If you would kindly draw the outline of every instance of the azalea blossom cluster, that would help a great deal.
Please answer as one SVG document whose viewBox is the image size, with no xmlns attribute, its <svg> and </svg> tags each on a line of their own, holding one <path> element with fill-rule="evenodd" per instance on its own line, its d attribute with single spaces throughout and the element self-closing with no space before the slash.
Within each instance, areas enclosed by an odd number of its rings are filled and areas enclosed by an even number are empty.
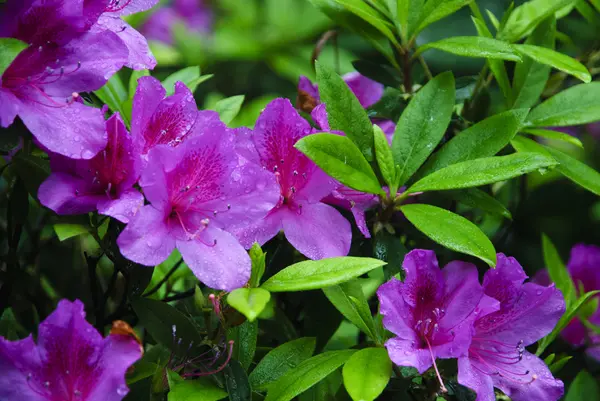
<svg viewBox="0 0 600 401">
<path fill-rule="evenodd" d="M 458 358 L 458 382 L 476 392 L 478 401 L 495 401 L 494 386 L 516 401 L 540 401 L 557 400 L 563 395 L 563 382 L 554 378 L 544 362 L 525 348 L 551 332 L 566 309 L 562 294 L 554 285 L 546 286 L 524 281 L 528 278 L 520 265 L 514 258 L 498 253 L 496 269 L 487 270 L 480 285 L 476 267 L 470 263 L 453 261 L 440 270 L 435 254 L 431 251 L 416 249 L 406 255 L 403 266 L 407 276 L 403 282 L 393 279 L 379 288 L 378 293 L 384 326 L 396 336 L 385 343 L 391 359 L 397 365 L 415 367 L 421 374 L 433 366 L 440 380 L 441 388 L 445 390 L 436 362 L 437 358 Z"/>
</svg>

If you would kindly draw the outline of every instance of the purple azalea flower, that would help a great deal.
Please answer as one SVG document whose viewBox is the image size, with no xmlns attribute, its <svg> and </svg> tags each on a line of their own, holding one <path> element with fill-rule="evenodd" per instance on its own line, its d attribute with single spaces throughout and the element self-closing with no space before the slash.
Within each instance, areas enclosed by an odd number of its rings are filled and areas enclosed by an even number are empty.
<svg viewBox="0 0 600 401">
<path fill-rule="evenodd" d="M 179 250 L 187 264 L 199 280 L 211 287 L 224 290 L 230 290 L 243 286 L 250 277 L 251 261 L 245 249 L 229 231 L 234 224 L 250 224 L 264 217 L 278 201 L 278 193 L 276 183 L 273 176 L 256 165 L 241 161 L 236 152 L 233 132 L 221 122 L 220 126 L 209 126 L 195 125 L 196 132 L 192 139 L 188 139 L 175 148 L 166 144 L 155 145 L 148 153 L 147 162 L 139 182 L 150 205 L 144 205 L 131 220 L 119 237 L 117 242 L 123 255 L 131 260 L 144 265 L 154 266 L 168 258 L 175 247 Z M 166 101 L 158 105 L 159 112 Z M 149 118 L 151 124 L 156 115 Z"/>
<path fill-rule="evenodd" d="M 378 102 L 382 98 L 384 91 L 383 85 L 364 76 L 356 72 L 346 74 L 342 77 L 348 86 L 355 95 L 362 106 L 366 109 Z M 298 90 L 305 98 L 307 94 L 311 105 L 311 109 L 320 103 L 320 97 L 317 85 L 312 83 L 307 77 L 301 76 L 299 80 Z M 373 119 L 372 122 L 378 125 L 386 135 L 390 144 L 395 130 L 395 124 L 392 120 Z M 326 112 L 322 109 L 321 113 Z"/>
<path fill-rule="evenodd" d="M 79 300 L 72 302 L 62 299 L 54 312 L 39 325 L 36 346 L 31 335 L 25 339 L 12 342 L 0 337 L 0 398 L 4 401 L 50 401 L 63 400 L 98 401 L 120 401 L 128 392 L 125 379 L 126 370 L 142 355 L 142 348 L 133 337 L 122 335 L 112 334 L 105 338 L 85 320 L 84 306 Z"/>
<path fill-rule="evenodd" d="M 152 148 L 158 145 L 168 145 L 173 147 L 177 146 L 185 140 L 192 137 L 199 132 L 223 129 L 223 124 L 215 111 L 198 111 L 192 92 L 181 82 L 175 83 L 175 90 L 173 95 L 165 97 L 166 92 L 159 80 L 150 76 L 138 79 L 138 86 L 133 101 L 131 132 L 136 148 L 143 155 L 147 155 Z"/>
<path fill-rule="evenodd" d="M 585 292 L 600 290 L 600 247 L 592 245 L 578 244 L 572 248 L 570 257 L 567 268 L 576 287 L 578 290 L 582 285 Z M 577 347 L 587 345 L 586 353 L 595 359 L 600 360 L 600 335 L 586 328 L 579 318 L 574 318 L 561 333 L 563 338 L 572 345 Z M 596 310 L 587 320 L 596 325 L 600 325 L 600 310 Z"/>
<path fill-rule="evenodd" d="M 370 209 L 379 204 L 378 196 L 373 194 L 362 192 L 344 186 L 340 186 L 333 190 L 330 195 L 326 196 L 322 201 L 328 204 L 337 206 L 352 212 L 354 218 L 359 231 L 363 234 L 365 238 L 372 238 L 366 222 L 365 212 Z"/>
<path fill-rule="evenodd" d="M 158 3 L 159 0 L 107 0 L 86 0 L 86 6 L 90 9 L 97 9 L 103 7 L 102 12 L 95 23 L 91 28 L 91 32 L 102 32 L 107 31 L 115 33 L 120 38 L 127 48 L 129 53 L 126 66 L 136 70 L 147 69 L 153 69 L 157 63 L 149 48 L 145 37 L 139 32 L 124 21 L 121 16 L 128 15 L 148 10 Z"/>
<path fill-rule="evenodd" d="M 148 20 L 143 25 L 142 30 L 145 36 L 149 39 L 156 40 L 171 45 L 173 42 L 172 30 L 174 25 L 178 23 L 184 23 L 188 30 L 202 34 L 208 33 L 212 28 L 213 13 L 204 0 L 174 0 L 172 4 L 161 8 L 152 14 Z"/>
<path fill-rule="evenodd" d="M 107 145 L 104 133 L 104 119 L 101 110 L 85 106 L 78 95 L 79 92 L 97 90 L 117 71 L 127 62 L 128 50 L 118 36 L 111 32 L 87 32 L 88 14 L 84 10 L 82 2 L 62 0 L 9 0 L 1 11 L 0 36 L 11 37 L 27 42 L 31 45 L 20 53 L 3 74 L 0 81 L 0 126 L 9 127 L 17 114 L 40 143 L 51 151 L 68 157 L 90 159 Z"/>
<path fill-rule="evenodd" d="M 564 300 L 560 292 L 553 286 L 546 287 L 533 283 L 523 283 L 527 276 L 517 261 L 513 258 L 498 254 L 497 268 L 488 270 L 484 276 L 483 287 L 485 296 L 478 308 L 473 337 L 468 354 L 459 358 L 458 382 L 472 389 L 477 393 L 477 401 L 495 401 L 494 387 L 498 388 L 515 401 L 556 401 L 562 396 L 564 388 L 562 381 L 554 379 L 545 363 L 537 357 L 525 350 L 525 347 L 536 342 L 551 331 L 565 310 Z"/>
<path fill-rule="evenodd" d="M 321 202 L 338 184 L 324 173 L 319 167 L 294 147 L 296 141 L 312 133 L 310 125 L 301 117 L 288 100 L 279 98 L 268 104 L 258 119 L 254 130 L 244 129 L 237 130 L 239 150 L 247 160 L 262 165 L 263 169 L 276 177 L 280 190 L 279 201 L 266 217 L 249 226 L 239 225 L 235 231 L 242 244 L 248 248 L 255 242 L 263 244 L 275 236 L 282 229 L 287 239 L 296 249 L 309 258 L 316 259 L 348 255 L 351 241 L 351 228 L 349 222 L 334 208 Z"/>
<path fill-rule="evenodd" d="M 53 172 L 49 177 L 39 188 L 38 196 L 41 203 L 61 215 L 86 213 L 97 210 L 102 214 L 111 216 L 123 222 L 127 222 L 144 203 L 143 195 L 137 190 L 133 188 L 139 177 L 139 156 L 133 151 L 133 143 L 119 114 L 115 114 L 106 123 L 106 131 L 108 135 L 107 147 L 90 160 L 79 160 L 69 159 L 60 155 L 50 153 L 51 165 Z"/>
<path fill-rule="evenodd" d="M 407 274 L 404 283 L 394 278 L 380 287 L 377 292 L 384 326 L 397 336 L 387 341 L 385 345 L 392 360 L 397 365 L 415 367 L 421 374 L 434 365 L 443 390 L 445 390 L 435 363 L 435 358 L 454 358 L 466 355 L 471 341 L 473 322 L 476 316 L 474 312 L 483 295 L 483 291 L 478 279 L 478 272 L 474 265 L 458 261 L 451 262 L 441 271 L 433 251 L 417 249 L 407 254 L 402 265 Z"/>
</svg>

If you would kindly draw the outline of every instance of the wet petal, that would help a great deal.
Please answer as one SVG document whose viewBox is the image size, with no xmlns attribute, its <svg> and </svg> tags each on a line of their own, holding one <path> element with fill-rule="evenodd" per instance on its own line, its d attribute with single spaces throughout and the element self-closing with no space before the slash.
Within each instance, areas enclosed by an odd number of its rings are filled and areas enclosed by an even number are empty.
<svg viewBox="0 0 600 401">
<path fill-rule="evenodd" d="M 177 247 L 189 267 L 197 278 L 202 282 L 212 288 L 229 291 L 244 286 L 250 278 L 251 264 L 249 255 L 233 235 L 225 231 L 212 227 L 203 231 L 197 239 L 186 241 L 177 241 Z"/>
<path fill-rule="evenodd" d="M 445 315 L 440 321 L 440 328 L 446 331 L 454 328 L 461 323 L 471 315 L 475 316 L 473 313 L 480 302 L 483 295 L 483 290 L 479 282 L 478 273 L 477 268 L 472 264 L 458 261 L 454 261 L 445 266 L 443 270 L 445 285 L 443 304 L 445 308 Z"/>
<path fill-rule="evenodd" d="M 299 251 L 310 259 L 320 259 L 341 256 L 346 256 L 349 252 L 352 234 L 350 224 L 335 208 L 321 203 L 311 204 L 305 203 L 296 211 L 289 210 L 283 216 L 283 230 L 288 241 Z"/>
<path fill-rule="evenodd" d="M 444 277 L 439 267 L 437 259 L 434 252 L 427 250 L 417 249 L 408 253 L 403 262 L 403 267 L 406 272 L 406 276 L 404 281 L 405 289 L 403 292 L 403 298 L 410 306 L 414 307 L 418 304 L 427 302 L 432 303 L 438 302 L 443 296 L 444 292 Z"/>
<path fill-rule="evenodd" d="M 109 6 L 106 12 L 112 15 L 128 15 L 148 10 L 158 4 L 159 0 L 123 0 L 117 1 L 113 0 L 109 2 Z M 113 5 L 110 4 L 112 1 Z"/>
<path fill-rule="evenodd" d="M 131 133 L 137 146 L 141 149 L 145 141 L 143 134 L 145 128 L 161 102 L 165 96 L 166 92 L 160 81 L 154 77 L 148 76 L 139 78 L 137 88 L 133 98 L 132 114 L 131 129 Z"/>
<path fill-rule="evenodd" d="M 124 223 L 128 223 L 130 219 L 134 217 L 135 215 L 144 204 L 144 196 L 137 190 L 133 188 L 119 195 L 118 199 L 104 199 L 98 202 L 97 206 L 99 214 L 110 216 Z"/>
<path fill-rule="evenodd" d="M 402 298 L 404 284 L 393 277 L 391 280 L 380 286 L 377 292 L 380 304 L 380 312 L 384 317 L 383 322 L 385 328 L 393 333 L 397 336 L 404 339 L 410 339 L 414 337 L 414 325 L 413 312 L 410 307 L 406 304 Z"/>
<path fill-rule="evenodd" d="M 428 350 L 414 347 L 419 341 L 417 337 L 416 337 L 412 339 L 405 339 L 393 338 L 387 341 L 385 345 L 391 360 L 398 366 L 410 366 L 416 368 L 421 375 L 432 366 L 432 358 Z"/>
<path fill-rule="evenodd" d="M 286 208 L 275 208 L 267 216 L 254 222 L 253 224 L 236 226 L 231 231 L 245 248 L 248 249 L 257 241 L 261 246 L 277 235 L 279 231 L 283 229 L 283 225 L 282 221 L 283 215 L 287 213 Z"/>
<path fill-rule="evenodd" d="M 582 283 L 586 292 L 600 289 L 600 269 L 597 268 L 600 266 L 600 247 L 594 245 L 578 244 L 571 249 L 570 258 L 567 267 L 573 279 L 577 286 Z"/>
<path fill-rule="evenodd" d="M 10 91 L 0 88 L 0 126 L 6 128 L 10 126 L 13 122 L 19 110 L 19 102 L 18 98 L 13 95 Z"/>
<path fill-rule="evenodd" d="M 458 359 L 458 382 L 463 385 L 473 390 L 477 395 L 476 401 L 495 401 L 496 399 L 493 386 L 494 387 L 491 376 L 485 374 L 479 369 L 473 366 L 472 361 L 467 357 L 462 357 Z"/>
<path fill-rule="evenodd" d="M 37 393 L 29 381 L 28 374 L 32 372 L 37 372 L 41 370 L 41 360 L 37 349 L 31 335 L 22 340 L 12 342 L 0 337 L 0 370 L 2 373 L 0 376 L 0 399 L 7 401 L 21 401 L 25 399 L 32 401 L 46 401 L 46 398 Z"/>
<path fill-rule="evenodd" d="M 38 190 L 38 197 L 41 204 L 49 208 L 60 215 L 67 215 L 88 213 L 96 210 L 98 202 L 105 198 L 107 195 L 97 194 L 92 192 L 88 194 L 89 185 L 81 179 L 64 173 L 53 173 L 41 184 Z"/>
<path fill-rule="evenodd" d="M 175 241 L 170 232 L 165 220 L 165 213 L 156 209 L 152 205 L 147 205 L 142 207 L 129 223 L 117 239 L 117 243 L 123 256 L 135 262 L 148 266 L 154 266 L 162 262 L 167 259 L 175 247 Z"/>
<path fill-rule="evenodd" d="M 355 71 L 344 75 L 343 79 L 354 94 L 355 94 L 363 108 L 368 108 L 380 100 L 383 95 L 384 89 L 383 85 L 364 76 Z"/>
</svg>

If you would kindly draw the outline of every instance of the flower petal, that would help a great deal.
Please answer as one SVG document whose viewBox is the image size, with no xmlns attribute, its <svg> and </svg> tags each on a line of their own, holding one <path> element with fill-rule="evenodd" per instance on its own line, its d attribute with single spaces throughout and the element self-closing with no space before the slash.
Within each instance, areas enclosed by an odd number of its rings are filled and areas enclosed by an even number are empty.
<svg viewBox="0 0 600 401">
<path fill-rule="evenodd" d="M 422 374 L 432 366 L 432 358 L 428 349 L 423 349 L 415 348 L 415 344 L 419 342 L 419 339 L 415 336 L 413 340 L 408 340 L 396 338 L 389 339 L 385 344 L 387 350 L 391 360 L 398 366 L 410 366 L 416 368 L 419 373 Z"/>
<path fill-rule="evenodd" d="M 156 209 L 152 205 L 147 205 L 142 207 L 129 223 L 117 239 L 117 243 L 123 256 L 137 263 L 149 266 L 154 266 L 162 262 L 167 259 L 175 247 L 175 240 L 171 235 L 168 227 L 165 221 L 165 213 Z"/>
<path fill-rule="evenodd" d="M 107 10 L 107 13 L 114 15 L 119 15 L 119 16 L 132 14 L 148 10 L 158 4 L 159 0 L 131 0 L 129 1 L 125 0 L 125 6 L 122 6 L 117 3 L 117 5 Z"/>
<path fill-rule="evenodd" d="M 141 149 L 145 142 L 144 135 L 144 130 L 153 115 L 166 94 L 166 91 L 159 80 L 150 76 L 146 76 L 138 78 L 138 85 L 133 98 L 131 130 L 131 134 L 137 146 Z"/>
<path fill-rule="evenodd" d="M 406 304 L 402 298 L 403 288 L 404 284 L 393 277 L 391 280 L 380 286 L 377 292 L 380 304 L 380 312 L 384 317 L 383 319 L 384 327 L 402 339 L 410 339 L 415 336 L 414 329 L 414 325 L 413 312 L 410 307 Z"/>
<path fill-rule="evenodd" d="M 350 224 L 335 208 L 322 203 L 310 204 L 306 203 L 297 211 L 288 211 L 283 216 L 283 227 L 286 238 L 300 252 L 310 259 L 320 259 L 341 256 L 346 256 L 349 252 L 352 234 Z"/>
<path fill-rule="evenodd" d="M 474 312 L 480 301 L 483 295 L 483 290 L 479 282 L 477 267 L 467 262 L 454 261 L 445 266 L 442 272 L 444 277 L 445 285 L 445 293 L 443 303 L 445 311 L 445 315 L 439 322 L 440 328 L 444 331 L 451 330 L 470 316 L 475 317 Z"/>
<path fill-rule="evenodd" d="M 28 377 L 28 373 L 41 371 L 41 362 L 39 354 L 31 335 L 24 339 L 19 341 L 8 341 L 0 336 L 0 370 L 2 373 L 0 376 L 0 398 L 4 401 L 20 401 L 24 400 L 33 401 L 46 401 L 46 398 L 36 392 L 29 382 Z"/>
<path fill-rule="evenodd" d="M 405 288 L 403 292 L 403 297 L 406 303 L 413 307 L 423 302 L 436 303 L 443 297 L 444 291 L 444 277 L 439 267 L 435 253 L 429 250 L 415 249 L 407 254 L 403 262 L 403 267 L 406 272 L 406 276 L 404 282 Z"/>
<path fill-rule="evenodd" d="M 317 85 L 312 83 L 308 77 L 304 76 L 300 76 L 299 78 L 298 87 L 299 92 L 300 90 L 305 92 L 314 99 L 318 101 L 320 100 L 320 98 Z"/>
<path fill-rule="evenodd" d="M 104 199 L 98 202 L 97 206 L 99 214 L 110 216 L 124 223 L 128 223 L 131 218 L 133 218 L 138 211 L 144 204 L 144 196 L 137 190 L 132 188 L 119 195 L 119 198 L 115 199 Z"/>
<path fill-rule="evenodd" d="M 514 370 L 530 372 L 527 377 L 533 377 L 522 381 L 512 379 L 498 375 L 492 376 L 494 386 L 500 389 L 509 397 L 514 401 L 555 401 L 562 397 L 564 390 L 564 386 L 563 382 L 554 378 L 545 363 L 539 358 L 525 350 L 523 359 L 518 364 L 512 365 Z"/>
<path fill-rule="evenodd" d="M 41 184 L 38 190 L 38 197 L 41 204 L 49 208 L 60 215 L 67 215 L 88 213 L 96 210 L 98 202 L 104 199 L 105 195 L 104 196 L 92 193 L 91 195 L 86 194 L 89 184 L 77 177 L 63 173 L 53 173 Z"/>
<path fill-rule="evenodd" d="M 250 278 L 251 268 L 251 261 L 248 254 L 233 235 L 225 231 L 212 227 L 203 231 L 198 239 L 186 241 L 177 241 L 177 247 L 186 263 L 200 281 L 212 288 L 229 291 L 244 286 Z"/>
<path fill-rule="evenodd" d="M 98 30 L 107 30 L 116 34 L 120 38 L 127 48 L 129 52 L 129 56 L 126 66 L 135 70 L 152 69 L 156 66 L 157 62 L 152 53 L 144 36 L 120 18 L 104 14 L 98 20 Z"/>
<path fill-rule="evenodd" d="M 326 109 L 326 105 L 322 103 L 315 107 L 311 112 L 311 116 L 314 121 L 319 127 L 321 131 L 330 131 L 330 126 L 328 120 L 328 115 Z"/>
<path fill-rule="evenodd" d="M 262 245 L 277 235 L 279 231 L 283 229 L 283 225 L 282 221 L 283 215 L 287 213 L 287 208 L 274 208 L 268 215 L 252 224 L 246 225 L 241 225 L 234 227 L 231 231 L 234 235 L 245 248 L 248 249 L 256 242 Z"/>
<path fill-rule="evenodd" d="M 600 271 L 597 266 L 600 266 L 600 247 L 593 245 L 577 244 L 572 248 L 569 261 L 567 267 L 577 287 L 581 281 L 586 292 L 600 289 Z"/>
<path fill-rule="evenodd" d="M 491 376 L 484 374 L 481 370 L 474 367 L 470 358 L 465 356 L 458 359 L 458 382 L 463 385 L 473 390 L 477 395 L 476 401 L 495 401 L 496 399 L 494 391 L 494 385 Z"/>
<path fill-rule="evenodd" d="M 0 126 L 6 128 L 10 126 L 13 122 L 15 118 L 19 111 L 19 101 L 17 97 L 9 91 L 4 89 L 0 88 Z"/>
<path fill-rule="evenodd" d="M 52 108 L 33 102 L 28 102 L 21 105 L 19 115 L 27 127 L 41 144 L 49 150 L 74 159 L 90 159 L 106 146 L 107 140 L 104 124 L 104 120 L 100 109 L 89 107 L 77 102 L 61 108 Z"/>
<path fill-rule="evenodd" d="M 383 95 L 384 89 L 383 85 L 364 76 L 355 71 L 344 75 L 343 79 L 354 94 L 355 94 L 363 108 L 368 108 L 380 100 Z"/>
</svg>

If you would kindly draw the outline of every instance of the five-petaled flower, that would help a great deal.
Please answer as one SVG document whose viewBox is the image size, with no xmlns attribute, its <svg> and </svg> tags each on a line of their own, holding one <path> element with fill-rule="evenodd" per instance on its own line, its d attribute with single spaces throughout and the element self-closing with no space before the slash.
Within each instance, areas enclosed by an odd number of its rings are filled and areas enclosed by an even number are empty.
<svg viewBox="0 0 600 401">
<path fill-rule="evenodd" d="M 451 262 L 440 271 L 434 251 L 416 249 L 407 254 L 402 265 L 407 274 L 404 282 L 394 279 L 381 286 L 377 292 L 380 302 L 381 313 L 384 317 L 384 326 L 396 336 L 387 341 L 385 345 L 392 360 L 397 365 L 415 367 L 421 374 L 434 365 L 443 391 L 445 389 L 435 361 L 436 358 L 456 358 L 466 355 L 471 341 L 473 321 L 476 319 L 475 310 L 483 295 L 483 290 L 479 283 L 477 269 L 473 264 L 457 261 Z"/>
<path fill-rule="evenodd" d="M 320 201 L 340 184 L 329 177 L 314 163 L 293 146 L 297 141 L 312 132 L 310 125 L 300 116 L 287 99 L 276 99 L 269 103 L 258 119 L 254 130 L 238 129 L 238 148 L 245 159 L 260 165 L 278 181 L 280 192 L 279 201 L 266 217 L 249 226 L 245 225 L 238 225 L 235 232 L 243 245 L 248 248 L 255 242 L 262 244 L 274 237 L 282 228 L 289 242 L 304 255 L 312 259 L 318 259 L 346 255 L 349 251 L 351 239 L 351 228 L 349 222 L 334 208 Z"/>
<path fill-rule="evenodd" d="M 494 386 L 500 389 L 514 401 L 556 401 L 563 395 L 563 383 L 553 377 L 545 363 L 540 359 L 527 351 L 525 347 L 532 344 L 551 332 L 565 310 L 565 302 L 560 292 L 553 285 L 546 287 L 531 283 L 523 283 L 527 276 L 517 261 L 513 258 L 498 254 L 496 268 L 487 271 L 483 279 L 484 296 L 477 310 L 477 319 L 474 324 L 474 332 L 468 354 L 459 358 L 458 365 L 459 369 L 458 378 L 459 383 L 472 389 L 477 393 L 477 401 L 495 401 Z"/>
<path fill-rule="evenodd" d="M 102 214 L 111 216 L 123 222 L 127 222 L 144 203 L 143 195 L 137 190 L 133 188 L 139 177 L 140 162 L 139 155 L 134 151 L 132 141 L 119 114 L 114 114 L 106 123 L 106 131 L 108 135 L 107 147 L 90 160 L 79 160 L 69 159 L 61 155 L 50 153 L 51 165 L 53 173 L 43 182 L 38 191 L 38 196 L 42 204 L 60 214 L 77 214 L 91 212 L 97 210 Z"/>
<path fill-rule="evenodd" d="M 141 357 L 142 347 L 133 336 L 112 334 L 105 338 L 85 320 L 84 305 L 78 300 L 72 302 L 62 299 L 54 312 L 39 325 L 36 346 L 31 335 L 25 339 L 12 342 L 0 337 L 0 398 L 4 401 L 55 401 L 59 400 L 96 401 L 120 401 L 129 392 L 125 380 L 125 373 L 130 366 Z"/>
<path fill-rule="evenodd" d="M 117 242 L 123 255 L 131 260 L 144 265 L 153 266 L 165 260 L 176 247 L 187 264 L 199 280 L 213 288 L 230 290 L 243 286 L 250 277 L 251 263 L 248 253 L 230 232 L 233 224 L 250 224 L 264 217 L 277 204 L 278 194 L 275 178 L 257 165 L 242 161 L 236 152 L 233 132 L 221 122 L 220 127 L 212 126 L 204 131 L 200 125 L 196 125 L 193 137 L 174 147 L 167 144 L 156 145 L 149 151 L 147 163 L 141 175 L 139 183 L 149 204 L 142 207 L 120 235 Z"/>
</svg>

